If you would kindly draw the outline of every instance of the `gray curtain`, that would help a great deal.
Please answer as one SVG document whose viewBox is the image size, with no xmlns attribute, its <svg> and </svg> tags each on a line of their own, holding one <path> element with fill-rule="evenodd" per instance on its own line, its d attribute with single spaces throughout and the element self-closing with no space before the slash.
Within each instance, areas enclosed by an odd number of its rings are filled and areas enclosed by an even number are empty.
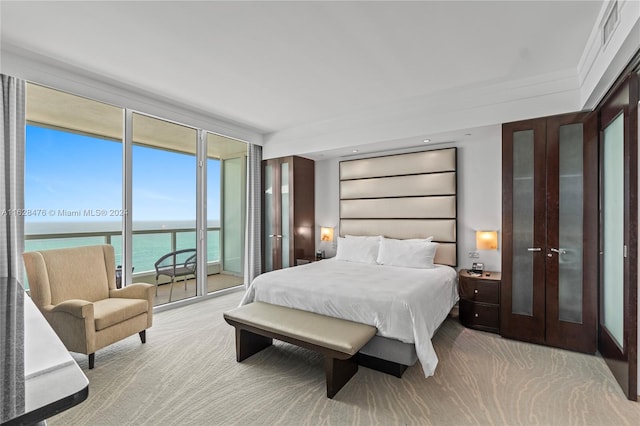
<svg viewBox="0 0 640 426">
<path fill-rule="evenodd" d="M 262 227 L 261 198 L 262 194 L 261 183 L 261 175 L 262 147 L 254 144 L 248 144 L 247 172 L 247 209 L 246 222 L 244 268 L 244 278 L 245 286 L 248 287 L 255 277 L 262 272 Z"/>
<path fill-rule="evenodd" d="M 24 163 L 25 141 L 25 81 L 2 74 L 0 75 L 2 86 L 2 120 L 1 124 L 2 144 L 0 148 L 0 160 L 2 167 L 0 174 L 0 186 L 2 190 L 0 198 L 0 277 L 12 277 L 23 283 L 22 253 L 24 249 L 24 218 L 23 214 L 24 204 Z"/>
<path fill-rule="evenodd" d="M 2 140 L 0 147 L 0 184 L 3 189 L 0 193 L 0 283 L 4 288 L 0 289 L 0 303 L 2 315 L 0 322 L 2 326 L 0 342 L 0 378 L 4 385 L 4 389 L 0 390 L 0 401 L 3 418 L 10 418 L 24 412 L 25 402 L 24 363 L 24 334 L 23 305 L 24 291 L 14 283 L 15 278 L 22 283 L 23 270 L 21 257 L 24 245 L 24 217 L 21 213 L 24 206 L 23 187 L 25 132 L 25 82 L 0 73 L 0 80 L 2 84 L 2 118 L 0 125 Z"/>
</svg>

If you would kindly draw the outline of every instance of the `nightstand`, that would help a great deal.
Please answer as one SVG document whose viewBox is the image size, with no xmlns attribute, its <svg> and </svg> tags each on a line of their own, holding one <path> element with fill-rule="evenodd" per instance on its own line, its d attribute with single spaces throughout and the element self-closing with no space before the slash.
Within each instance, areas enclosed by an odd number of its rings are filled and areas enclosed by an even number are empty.
<svg viewBox="0 0 640 426">
<path fill-rule="evenodd" d="M 459 308 L 459 318 L 461 323 L 467 327 L 495 333 L 499 333 L 500 323 L 500 296 L 501 274 L 500 272 L 485 271 L 480 275 L 471 274 L 465 269 L 459 272 L 459 293 L 460 297 Z"/>
</svg>

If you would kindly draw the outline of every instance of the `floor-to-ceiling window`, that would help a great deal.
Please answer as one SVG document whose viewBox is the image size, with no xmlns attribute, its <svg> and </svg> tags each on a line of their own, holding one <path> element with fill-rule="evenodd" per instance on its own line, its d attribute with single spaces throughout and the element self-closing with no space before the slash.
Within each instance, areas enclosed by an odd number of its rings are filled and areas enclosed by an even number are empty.
<svg viewBox="0 0 640 426">
<path fill-rule="evenodd" d="M 172 277 L 165 274 L 157 276 L 155 264 L 163 256 L 187 249 L 196 250 L 196 160 L 197 130 L 192 128 L 140 114 L 133 113 L 132 177 L 132 218 L 133 222 L 132 257 L 132 266 L 137 282 L 157 283 L 170 285 L 158 285 L 156 305 L 196 296 L 195 280 L 186 281 L 195 276 L 190 274 L 173 278 L 182 282 L 171 285 Z M 166 259 L 180 268 L 194 253 L 186 252 Z"/>
<path fill-rule="evenodd" d="M 246 143 L 139 112 L 126 112 L 121 108 L 28 83 L 28 118 L 25 178 L 25 209 L 35 213 L 26 218 L 26 250 L 34 250 L 106 243 L 114 245 L 117 265 L 129 264 L 130 281 L 156 283 L 156 261 L 170 252 L 196 249 L 202 241 L 206 260 L 206 273 L 201 276 L 189 275 L 177 278 L 171 292 L 171 278 L 165 275 L 159 277 L 156 305 L 204 295 L 242 284 L 242 265 L 244 245 L 244 210 L 246 194 Z M 199 198 L 207 206 L 203 229 L 197 230 Z M 198 134 L 206 135 L 202 159 L 198 160 Z M 206 164 L 204 177 L 199 177 L 198 164 Z M 196 189 L 201 185 L 208 189 L 200 195 Z"/>
<path fill-rule="evenodd" d="M 122 231 L 122 154 L 123 112 L 120 108 L 29 83 L 27 87 L 27 119 L 25 161 L 25 251 L 108 243 L 114 245 L 117 263 L 121 262 L 122 246 L 118 239 Z"/>
</svg>

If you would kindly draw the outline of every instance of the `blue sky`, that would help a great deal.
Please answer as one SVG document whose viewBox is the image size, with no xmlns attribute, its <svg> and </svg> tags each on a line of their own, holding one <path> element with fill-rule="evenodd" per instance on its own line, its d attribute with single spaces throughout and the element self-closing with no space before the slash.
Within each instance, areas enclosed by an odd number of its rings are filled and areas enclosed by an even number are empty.
<svg viewBox="0 0 640 426">
<path fill-rule="evenodd" d="M 37 214 L 26 215 L 26 222 L 122 220 L 118 214 L 122 207 L 122 144 L 118 142 L 28 125 L 25 158 L 25 209 L 37 210 Z M 133 221 L 170 220 L 196 220 L 196 162 L 194 156 L 133 145 Z M 208 220 L 219 220 L 220 169 L 218 160 L 209 160 L 208 165 Z M 84 216 L 85 210 L 106 211 L 107 215 L 103 217 Z M 80 217 L 65 217 L 58 213 L 62 210 L 84 212 Z"/>
</svg>

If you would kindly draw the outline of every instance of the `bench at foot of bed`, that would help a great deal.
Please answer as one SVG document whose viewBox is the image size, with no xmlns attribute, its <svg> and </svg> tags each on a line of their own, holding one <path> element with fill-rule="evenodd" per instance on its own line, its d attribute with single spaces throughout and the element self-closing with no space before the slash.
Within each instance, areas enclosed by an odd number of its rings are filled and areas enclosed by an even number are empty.
<svg viewBox="0 0 640 426">
<path fill-rule="evenodd" d="M 272 344 L 272 339 L 284 341 L 323 354 L 326 380 L 327 397 L 332 398 L 349 380 L 358 371 L 357 353 L 376 333 L 376 328 L 372 326 L 291 308 L 259 302 L 255 302 L 224 313 L 225 320 L 236 329 L 236 360 L 240 362 Z"/>
</svg>

